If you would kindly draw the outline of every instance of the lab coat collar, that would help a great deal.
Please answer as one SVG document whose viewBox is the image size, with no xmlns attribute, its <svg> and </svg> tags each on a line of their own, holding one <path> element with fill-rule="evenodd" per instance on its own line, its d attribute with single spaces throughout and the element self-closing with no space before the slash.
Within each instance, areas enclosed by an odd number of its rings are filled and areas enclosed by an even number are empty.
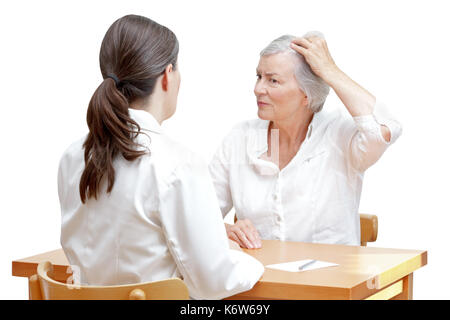
<svg viewBox="0 0 450 320">
<path fill-rule="evenodd" d="M 142 130 L 145 130 L 150 131 L 156 133 L 162 133 L 162 128 L 161 126 L 151 113 L 148 112 L 143 110 L 139 110 L 130 108 L 128 110 L 131 118 L 138 123 Z"/>
</svg>

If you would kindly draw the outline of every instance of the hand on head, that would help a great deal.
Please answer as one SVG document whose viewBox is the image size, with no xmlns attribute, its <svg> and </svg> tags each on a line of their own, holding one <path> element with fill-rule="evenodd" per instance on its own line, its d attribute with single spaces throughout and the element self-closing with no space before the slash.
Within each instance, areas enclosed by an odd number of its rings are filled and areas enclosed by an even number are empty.
<svg viewBox="0 0 450 320">
<path fill-rule="evenodd" d="M 291 48 L 303 56 L 313 72 L 319 77 L 326 81 L 326 80 L 330 73 L 334 72 L 338 69 L 330 53 L 326 43 L 325 39 L 315 36 L 309 37 L 302 37 L 294 39 L 291 44 Z"/>
</svg>

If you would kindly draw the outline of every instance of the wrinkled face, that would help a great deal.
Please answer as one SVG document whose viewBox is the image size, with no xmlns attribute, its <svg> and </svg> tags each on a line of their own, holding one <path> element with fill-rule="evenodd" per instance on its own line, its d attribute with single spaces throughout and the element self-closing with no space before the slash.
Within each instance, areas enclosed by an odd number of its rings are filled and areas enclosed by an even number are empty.
<svg viewBox="0 0 450 320">
<path fill-rule="evenodd" d="M 307 107 L 308 101 L 304 93 L 300 88 L 294 74 L 295 57 L 288 52 L 283 52 L 270 55 L 261 56 L 257 69 L 257 79 L 254 90 L 254 93 L 257 99 L 258 109 L 258 117 L 264 120 L 278 121 L 285 120 L 291 117 L 295 117 L 301 110 Z"/>
</svg>

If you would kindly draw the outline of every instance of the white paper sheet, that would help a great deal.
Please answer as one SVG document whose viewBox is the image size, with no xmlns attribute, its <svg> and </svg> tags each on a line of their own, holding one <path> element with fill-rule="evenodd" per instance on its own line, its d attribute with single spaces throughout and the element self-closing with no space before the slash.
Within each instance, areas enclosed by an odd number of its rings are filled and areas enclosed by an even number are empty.
<svg viewBox="0 0 450 320">
<path fill-rule="evenodd" d="M 295 272 L 299 272 L 318 269 L 321 268 L 331 267 L 334 266 L 338 266 L 338 264 L 329 262 L 310 259 L 306 259 L 306 260 L 295 261 L 291 262 L 276 264 L 266 265 L 265 267 L 284 271 Z M 303 266 L 306 265 L 304 268 L 299 268 Z"/>
</svg>

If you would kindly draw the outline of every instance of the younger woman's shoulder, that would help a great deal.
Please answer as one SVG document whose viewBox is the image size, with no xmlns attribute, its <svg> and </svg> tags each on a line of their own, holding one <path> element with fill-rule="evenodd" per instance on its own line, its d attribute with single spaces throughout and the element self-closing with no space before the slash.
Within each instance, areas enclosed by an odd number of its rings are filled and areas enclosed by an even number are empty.
<svg viewBox="0 0 450 320">
<path fill-rule="evenodd" d="M 180 142 L 165 134 L 161 134 L 159 137 L 159 148 L 158 148 L 161 153 L 171 157 L 176 158 L 179 160 L 183 160 L 188 159 L 193 156 L 194 156 L 194 152 L 186 146 Z"/>
<path fill-rule="evenodd" d="M 63 152 L 60 159 L 60 162 L 66 160 L 71 159 L 75 157 L 79 157 L 81 155 L 85 156 L 84 155 L 83 151 L 83 146 L 85 139 L 86 141 L 86 136 L 84 136 L 69 144 Z"/>
<path fill-rule="evenodd" d="M 155 141 L 158 145 L 156 149 L 152 154 L 158 162 L 164 164 L 164 166 L 170 167 L 174 170 L 176 167 L 183 166 L 189 164 L 201 162 L 202 159 L 201 156 L 183 144 L 176 140 L 162 133 L 159 137 L 158 141 Z M 150 149 L 152 152 L 152 148 L 150 145 Z"/>
<path fill-rule="evenodd" d="M 207 171 L 207 164 L 205 160 L 202 156 L 176 140 L 162 133 L 155 142 L 154 140 L 154 148 L 150 147 L 151 154 L 150 157 L 152 165 L 155 168 L 160 185 L 160 190 L 168 190 L 167 188 L 174 185 L 175 182 L 186 181 L 197 176 L 200 180 L 200 173 Z"/>
</svg>

